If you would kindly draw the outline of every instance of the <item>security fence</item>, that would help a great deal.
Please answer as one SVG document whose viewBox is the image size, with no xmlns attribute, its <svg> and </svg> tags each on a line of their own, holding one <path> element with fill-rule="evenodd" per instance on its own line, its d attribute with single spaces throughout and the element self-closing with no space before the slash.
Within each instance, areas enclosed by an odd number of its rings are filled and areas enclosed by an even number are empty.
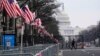
<svg viewBox="0 0 100 56">
<path fill-rule="evenodd" d="M 0 56 L 35 56 L 33 54 L 27 53 L 21 53 L 23 54 L 19 53 L 14 53 L 16 54 L 0 54 Z"/>
<path fill-rule="evenodd" d="M 22 52 L 21 54 L 20 48 L 13 49 L 7 50 L 0 50 L 0 56 L 36 56 L 40 55 L 43 56 L 57 56 L 59 49 L 59 48 L 58 44 L 44 44 L 46 45 L 40 44 L 42 45 L 37 45 L 28 47 L 24 47 L 22 51 Z"/>
<path fill-rule="evenodd" d="M 58 56 L 59 50 L 59 44 L 55 44 L 57 45 L 52 45 L 43 50 L 42 50 L 34 56 Z"/>
</svg>

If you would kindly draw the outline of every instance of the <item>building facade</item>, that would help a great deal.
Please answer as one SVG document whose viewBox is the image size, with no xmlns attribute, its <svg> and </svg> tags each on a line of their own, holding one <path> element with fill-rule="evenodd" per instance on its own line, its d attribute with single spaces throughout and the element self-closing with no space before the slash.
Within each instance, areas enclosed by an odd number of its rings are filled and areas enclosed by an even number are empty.
<svg viewBox="0 0 100 56">
<path fill-rule="evenodd" d="M 60 34 L 64 37 L 65 41 L 69 41 L 73 39 L 76 39 L 77 40 L 79 33 L 82 29 L 79 27 L 78 26 L 74 27 L 71 26 L 71 21 L 70 23 L 68 15 L 63 12 L 58 14 L 57 14 L 56 18 L 59 23 L 58 27 L 59 25 L 59 30 Z"/>
</svg>

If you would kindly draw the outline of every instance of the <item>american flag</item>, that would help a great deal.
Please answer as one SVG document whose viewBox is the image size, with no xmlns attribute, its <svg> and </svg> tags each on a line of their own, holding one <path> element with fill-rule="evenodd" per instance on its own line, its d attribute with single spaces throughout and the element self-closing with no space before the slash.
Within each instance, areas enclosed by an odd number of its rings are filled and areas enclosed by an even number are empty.
<svg viewBox="0 0 100 56">
<path fill-rule="evenodd" d="M 29 9 L 28 5 L 25 5 L 23 8 L 23 10 L 27 16 L 31 23 L 33 20 L 33 14 Z"/>
<path fill-rule="evenodd" d="M 25 22 L 25 23 L 30 24 L 30 20 L 26 12 L 26 10 L 25 5 L 22 9 L 22 16 Z"/>
<path fill-rule="evenodd" d="M 24 19 L 25 23 L 29 24 L 30 22 L 29 18 L 28 20 L 27 14 L 23 11 L 22 12 L 22 18 Z"/>
<path fill-rule="evenodd" d="M 15 6 L 14 0 L 3 0 L 2 4 L 3 2 L 3 6 L 7 13 L 10 17 L 16 17 L 17 16 Z"/>
<path fill-rule="evenodd" d="M 12 17 L 13 15 L 10 9 L 10 5 L 7 0 L 3 0 L 3 2 L 2 3 L 4 8 L 9 16 Z"/>
<path fill-rule="evenodd" d="M 37 13 L 33 12 L 33 20 L 36 18 L 36 14 Z"/>
<path fill-rule="evenodd" d="M 40 18 L 36 18 L 38 19 L 35 19 L 35 22 L 37 26 L 41 26 L 42 23 Z"/>
<path fill-rule="evenodd" d="M 26 13 L 22 10 L 18 4 L 19 3 L 15 0 L 14 0 L 15 4 L 15 8 L 17 13 L 17 16 L 22 16 L 25 22 L 25 23 L 29 24 L 30 20 L 28 18 Z"/>
<path fill-rule="evenodd" d="M 22 16 L 22 11 L 19 5 L 17 4 L 19 3 L 15 0 L 14 0 L 16 12 L 17 14 L 17 16 Z"/>
<path fill-rule="evenodd" d="M 3 10 L 3 6 L 2 1 L 4 0 L 1 0 L 0 3 L 0 12 Z"/>
<path fill-rule="evenodd" d="M 8 0 L 9 3 L 11 7 L 11 10 L 15 18 L 17 15 L 15 5 L 15 4 L 14 0 Z"/>
</svg>

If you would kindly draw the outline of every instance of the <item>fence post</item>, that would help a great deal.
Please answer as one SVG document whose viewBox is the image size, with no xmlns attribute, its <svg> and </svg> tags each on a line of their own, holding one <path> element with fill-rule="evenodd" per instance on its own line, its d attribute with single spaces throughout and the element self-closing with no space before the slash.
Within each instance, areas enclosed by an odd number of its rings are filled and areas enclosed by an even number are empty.
<svg viewBox="0 0 100 56">
<path fill-rule="evenodd" d="M 59 52 L 59 46 L 60 44 L 58 42 L 57 47 L 57 56 L 58 56 Z"/>
</svg>

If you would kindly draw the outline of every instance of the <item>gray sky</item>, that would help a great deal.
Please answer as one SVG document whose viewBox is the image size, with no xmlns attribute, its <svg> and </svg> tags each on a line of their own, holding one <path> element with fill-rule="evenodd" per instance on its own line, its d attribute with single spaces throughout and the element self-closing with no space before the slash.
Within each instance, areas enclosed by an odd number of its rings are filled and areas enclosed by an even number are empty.
<svg viewBox="0 0 100 56">
<path fill-rule="evenodd" d="M 100 0 L 60 0 L 60 1 L 64 2 L 65 11 L 68 15 L 70 19 L 72 27 L 73 26 L 79 26 L 85 28 L 91 25 L 96 25 L 99 20 L 100 20 Z"/>
</svg>

